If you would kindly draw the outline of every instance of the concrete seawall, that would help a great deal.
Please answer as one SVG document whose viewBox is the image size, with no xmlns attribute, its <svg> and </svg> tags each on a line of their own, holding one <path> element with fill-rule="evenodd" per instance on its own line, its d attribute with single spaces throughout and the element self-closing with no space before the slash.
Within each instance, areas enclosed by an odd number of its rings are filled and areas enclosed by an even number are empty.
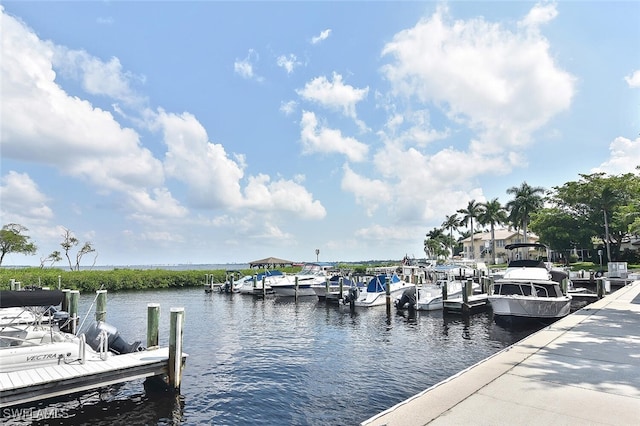
<svg viewBox="0 0 640 426">
<path fill-rule="evenodd" d="M 361 423 L 365 425 L 413 426 L 420 425 L 571 425 L 579 424 L 640 425 L 640 281 L 636 281 L 564 318 L 494 355 L 409 399 Z"/>
</svg>

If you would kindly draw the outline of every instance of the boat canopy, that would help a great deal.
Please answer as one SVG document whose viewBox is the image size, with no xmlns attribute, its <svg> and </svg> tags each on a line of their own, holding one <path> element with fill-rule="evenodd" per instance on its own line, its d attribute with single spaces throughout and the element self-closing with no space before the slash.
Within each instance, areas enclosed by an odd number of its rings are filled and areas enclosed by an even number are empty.
<svg viewBox="0 0 640 426">
<path fill-rule="evenodd" d="M 59 290 L 31 290 L 27 291 L 3 290 L 0 293 L 0 308 L 2 308 L 36 306 L 56 306 L 62 303 L 65 294 Z"/>
<path fill-rule="evenodd" d="M 509 244 L 504 246 L 505 249 L 510 250 L 521 248 L 534 248 L 547 250 L 547 246 L 541 243 L 512 243 L 514 244 Z"/>
<path fill-rule="evenodd" d="M 367 292 L 372 293 L 380 293 L 386 291 L 386 287 L 385 284 L 388 277 L 391 283 L 398 282 L 401 280 L 395 273 L 391 276 L 384 274 L 378 275 L 372 278 L 369 282 L 367 286 Z"/>
</svg>

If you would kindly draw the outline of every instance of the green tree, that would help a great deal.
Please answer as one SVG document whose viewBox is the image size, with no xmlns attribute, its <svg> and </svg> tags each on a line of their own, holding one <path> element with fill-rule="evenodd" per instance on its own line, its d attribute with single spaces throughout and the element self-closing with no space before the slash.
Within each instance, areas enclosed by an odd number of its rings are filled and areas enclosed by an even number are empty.
<svg viewBox="0 0 640 426">
<path fill-rule="evenodd" d="M 635 221 L 633 214 L 629 217 L 628 213 L 636 211 L 634 206 L 640 204 L 640 176 L 632 173 L 616 176 L 607 176 L 604 172 L 586 175 L 581 173 L 579 181 L 568 182 L 559 187 L 555 187 L 550 199 L 556 206 L 582 223 L 584 227 L 590 231 L 592 236 L 600 238 L 607 247 L 607 261 L 618 257 L 623 239 L 629 235 L 629 228 Z M 613 242 L 613 249 L 609 246 Z"/>
<path fill-rule="evenodd" d="M 30 237 L 24 233 L 29 230 L 25 226 L 13 223 L 5 224 L 0 231 L 0 265 L 1 265 L 6 254 L 11 253 L 21 253 L 27 255 L 32 255 L 36 253 L 37 247 L 34 243 L 30 242 Z"/>
<path fill-rule="evenodd" d="M 53 266 L 53 264 L 62 260 L 61 253 L 57 250 L 52 252 L 52 253 L 45 257 L 41 257 L 40 262 L 40 268 L 43 269 L 46 262 L 51 262 L 50 266 Z"/>
<path fill-rule="evenodd" d="M 506 211 L 497 198 L 482 204 L 483 209 L 478 218 L 478 222 L 482 225 L 490 225 L 492 254 L 492 264 L 496 265 L 496 253 L 495 230 L 495 225 L 505 224 L 508 220 Z"/>
<path fill-rule="evenodd" d="M 448 252 L 446 248 L 448 247 L 449 241 L 447 237 L 441 228 L 434 228 L 427 233 L 424 242 L 424 250 L 427 258 L 431 258 L 436 259 L 442 256 L 446 256 Z"/>
<path fill-rule="evenodd" d="M 462 225 L 469 226 L 471 238 L 471 259 L 475 259 L 474 234 L 474 219 L 478 217 L 482 212 L 483 208 L 482 205 L 474 200 L 469 201 L 466 209 L 460 209 L 456 212 L 464 215 L 460 222 Z"/>
<path fill-rule="evenodd" d="M 565 258 L 568 259 L 572 250 L 576 248 L 582 248 L 591 246 L 591 233 L 578 218 L 560 209 L 555 208 L 546 208 L 539 211 L 532 215 L 530 226 L 532 231 L 536 233 L 545 244 L 555 251 L 565 253 Z"/>
<path fill-rule="evenodd" d="M 506 203 L 506 208 L 509 212 L 508 220 L 518 229 L 522 229 L 524 242 L 528 242 L 528 238 L 527 233 L 531 215 L 542 208 L 544 199 L 545 189 L 542 187 L 533 187 L 524 182 L 518 187 L 511 187 L 505 192 L 515 197 L 510 201 Z"/>
<path fill-rule="evenodd" d="M 452 234 L 455 229 L 456 231 L 461 224 L 459 219 L 456 213 L 446 216 L 445 220 L 442 224 L 443 229 L 449 231 L 449 237 L 451 257 L 454 255 L 454 247 L 455 241 Z"/>
<path fill-rule="evenodd" d="M 64 250 L 71 271 L 79 270 L 81 261 L 84 256 L 89 253 L 95 252 L 95 250 L 90 242 L 85 242 L 81 248 L 77 251 L 75 258 L 75 265 L 73 265 L 70 257 L 69 253 L 71 249 L 79 244 L 79 240 L 75 237 L 72 231 L 64 227 L 64 231 L 62 236 L 63 240 L 60 244 Z M 95 263 L 95 257 L 94 260 Z"/>
</svg>

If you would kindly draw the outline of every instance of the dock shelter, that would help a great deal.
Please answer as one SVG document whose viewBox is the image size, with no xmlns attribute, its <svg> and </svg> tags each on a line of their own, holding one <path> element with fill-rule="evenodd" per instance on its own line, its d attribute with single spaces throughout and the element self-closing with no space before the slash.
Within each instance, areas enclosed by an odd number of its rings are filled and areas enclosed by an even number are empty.
<svg viewBox="0 0 640 426">
<path fill-rule="evenodd" d="M 293 266 L 295 262 L 287 260 L 274 257 L 269 257 L 267 258 L 253 261 L 249 263 L 250 268 L 260 268 L 264 269 Z"/>
</svg>

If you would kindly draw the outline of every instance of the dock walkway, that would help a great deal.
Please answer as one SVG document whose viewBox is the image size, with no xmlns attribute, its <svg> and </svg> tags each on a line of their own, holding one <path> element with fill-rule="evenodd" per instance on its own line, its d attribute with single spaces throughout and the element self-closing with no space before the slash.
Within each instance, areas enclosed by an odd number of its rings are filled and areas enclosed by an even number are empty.
<svg viewBox="0 0 640 426">
<path fill-rule="evenodd" d="M 560 320 L 515 344 L 409 399 L 363 422 L 362 425 L 386 425 L 390 426 L 417 425 L 570 425 L 578 424 L 637 425 L 640 420 L 640 281 L 636 281 Z"/>
<path fill-rule="evenodd" d="M 43 399 L 53 398 L 73 393 L 86 391 L 126 381 L 160 375 L 168 373 L 168 366 L 169 352 L 168 348 L 155 349 L 113 356 L 105 360 L 88 361 L 83 364 L 78 362 L 73 364 L 48 366 L 11 372 L 0 373 L 0 407 L 6 407 L 34 402 Z M 183 363 L 187 355 L 183 354 Z"/>
</svg>

